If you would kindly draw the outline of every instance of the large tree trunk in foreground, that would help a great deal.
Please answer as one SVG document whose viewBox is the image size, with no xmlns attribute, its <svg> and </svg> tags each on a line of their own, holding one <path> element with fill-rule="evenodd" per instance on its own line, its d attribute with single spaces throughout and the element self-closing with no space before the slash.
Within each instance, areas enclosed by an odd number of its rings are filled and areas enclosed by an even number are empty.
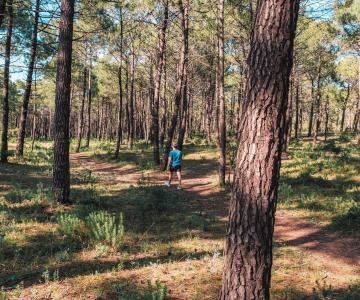
<svg viewBox="0 0 360 300">
<path fill-rule="evenodd" d="M 237 155 L 234 185 L 231 198 L 229 216 L 229 222 L 226 236 L 223 284 L 220 296 L 221 300 L 266 300 L 270 298 L 270 287 L 272 260 L 272 244 L 282 146 L 285 130 L 285 116 L 287 107 L 289 83 L 289 77 L 292 65 L 293 44 L 299 7 L 299 0 L 286 0 L 282 1 L 268 0 L 259 0 L 251 40 L 251 48 L 248 60 L 249 72 L 239 138 L 239 147 Z"/>
<path fill-rule="evenodd" d="M 16 155 L 21 156 L 23 155 L 25 135 L 26 133 L 26 128 L 28 109 L 30 97 L 31 96 L 32 80 L 35 62 L 36 58 L 37 46 L 38 25 L 40 5 L 40 0 L 36 0 L 34 21 L 34 25 L 33 29 L 31 47 L 31 53 L 30 57 L 27 77 L 25 90 L 24 94 L 22 107 L 21 111 L 20 124 L 16 149 Z"/>
<path fill-rule="evenodd" d="M 188 31 L 187 24 L 189 5 L 189 0 L 186 0 L 185 6 L 182 1 L 183 0 L 179 0 L 179 6 L 181 14 L 182 41 L 182 46 L 180 56 L 177 67 L 176 86 L 175 97 L 174 110 L 171 116 L 170 125 L 167 134 L 167 141 L 164 149 L 163 162 L 163 169 L 166 169 L 168 157 L 175 131 L 179 112 L 179 108 L 182 97 L 183 90 L 183 86 L 185 79 L 185 68 L 187 63 L 188 57 L 187 48 L 188 50 Z"/>
<path fill-rule="evenodd" d="M 8 159 L 8 137 L 9 115 L 9 72 L 10 68 L 11 46 L 13 26 L 13 13 L 12 0 L 8 0 L 8 16 L 9 16 L 8 20 L 6 40 L 5 51 L 5 64 L 4 68 L 3 91 L 3 103 L 2 130 L 1 151 L 0 156 L 1 162 L 7 163 Z"/>
<path fill-rule="evenodd" d="M 218 3 L 218 50 L 217 73 L 217 92 L 219 108 L 219 126 L 218 137 L 219 159 L 219 167 L 218 171 L 219 177 L 219 185 L 225 185 L 226 161 L 226 116 L 225 107 L 224 84 L 224 0 L 219 0 Z"/>
<path fill-rule="evenodd" d="M 159 136 L 160 132 L 159 113 L 160 100 L 161 86 L 161 82 L 163 70 L 164 62 L 164 57 L 166 46 L 166 34 L 168 19 L 168 1 L 166 0 L 163 3 L 164 10 L 163 17 L 164 18 L 162 23 L 161 32 L 159 35 L 158 56 L 157 67 L 156 71 L 155 80 L 154 98 L 152 110 L 152 132 L 153 150 L 154 160 L 155 164 L 160 164 L 160 145 Z"/>
<path fill-rule="evenodd" d="M 71 77 L 72 47 L 73 27 L 74 5 L 74 0 L 62 0 L 61 5 L 61 16 L 59 32 L 59 45 L 57 67 L 56 88 L 54 125 L 54 157 L 53 180 L 54 199 L 65 204 L 70 202 L 69 196 L 70 192 L 70 174 L 69 151 L 69 123 L 70 111 Z"/>
</svg>

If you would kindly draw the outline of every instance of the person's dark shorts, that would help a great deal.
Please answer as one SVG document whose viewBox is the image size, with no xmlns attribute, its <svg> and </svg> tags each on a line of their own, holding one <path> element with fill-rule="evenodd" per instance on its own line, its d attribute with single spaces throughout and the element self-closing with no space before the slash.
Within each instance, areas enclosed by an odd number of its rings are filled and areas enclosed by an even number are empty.
<svg viewBox="0 0 360 300">
<path fill-rule="evenodd" d="M 170 172 L 174 173 L 172 172 L 179 172 L 177 171 L 181 172 L 181 166 L 176 166 L 174 167 L 170 166 Z"/>
</svg>

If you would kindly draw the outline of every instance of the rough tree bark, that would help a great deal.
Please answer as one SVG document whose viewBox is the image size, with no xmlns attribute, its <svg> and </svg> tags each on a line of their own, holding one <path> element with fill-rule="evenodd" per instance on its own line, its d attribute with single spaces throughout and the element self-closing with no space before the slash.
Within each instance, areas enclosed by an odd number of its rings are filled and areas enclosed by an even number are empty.
<svg viewBox="0 0 360 300">
<path fill-rule="evenodd" d="M 240 130 L 239 145 L 236 162 L 235 179 L 230 203 L 229 220 L 226 237 L 223 279 L 223 284 L 220 296 L 220 300 L 260 300 L 269 299 L 272 259 L 272 243 L 283 137 L 285 133 L 284 126 L 288 98 L 289 80 L 292 64 L 293 44 L 299 7 L 299 0 L 258 0 L 252 35 L 250 52 L 248 60 L 249 70 L 245 99 Z"/>
<path fill-rule="evenodd" d="M 23 156 L 25 135 L 26 133 L 26 128 L 28 109 L 31 92 L 33 78 L 33 74 L 36 57 L 37 49 L 37 44 L 38 26 L 40 6 L 40 0 L 36 0 L 35 9 L 32 38 L 31 39 L 31 53 L 29 61 L 28 71 L 26 83 L 23 100 L 21 112 L 18 136 L 17 140 L 16 153 L 17 156 Z"/>
<path fill-rule="evenodd" d="M 187 24 L 189 5 L 189 0 L 186 0 L 185 6 L 182 0 L 179 0 L 178 3 L 180 10 L 180 19 L 182 31 L 182 45 L 180 53 L 180 57 L 178 62 L 176 80 L 175 97 L 174 110 L 172 111 L 171 116 L 170 125 L 167 132 L 167 140 L 166 144 L 164 148 L 163 161 L 163 169 L 166 169 L 167 165 L 166 164 L 176 128 L 179 111 L 179 108 L 182 97 L 183 87 L 185 76 L 184 78 L 185 69 L 188 58 L 188 54 L 185 49 L 188 49 L 188 31 Z"/>
<path fill-rule="evenodd" d="M 161 91 L 161 82 L 163 70 L 164 62 L 164 56 L 166 48 L 166 34 L 168 19 L 168 0 L 162 0 L 163 12 L 163 20 L 159 36 L 157 60 L 157 65 L 155 79 L 155 84 L 153 104 L 152 111 L 152 133 L 153 151 L 153 155 L 155 164 L 160 164 L 160 149 L 159 134 L 160 130 L 159 117 L 160 95 Z"/>
<path fill-rule="evenodd" d="M 219 182 L 220 186 L 225 184 L 226 162 L 226 114 L 225 107 L 224 84 L 224 0 L 219 0 L 218 3 L 218 49 L 217 72 L 217 95 L 218 99 L 217 102 L 219 106 L 219 126 L 218 137 L 219 159 L 219 169 L 218 167 Z"/>
<path fill-rule="evenodd" d="M 2 110 L 3 108 L 2 125 L 2 132 L 1 149 L 0 158 L 1 162 L 6 163 L 8 160 L 8 137 L 9 115 L 9 79 L 10 81 L 9 74 L 10 67 L 11 49 L 12 36 L 13 26 L 13 9 L 12 0 L 8 0 L 8 19 L 5 49 L 5 63 L 4 67 L 3 90 L 3 105 Z"/>
<path fill-rule="evenodd" d="M 54 125 L 54 156 L 53 179 L 53 188 L 55 200 L 65 204 L 70 203 L 69 195 L 70 193 L 70 174 L 69 151 L 69 121 L 70 111 L 71 77 L 72 45 L 74 8 L 74 0 L 61 0 L 61 14 L 59 30 L 59 45 L 57 67 L 56 88 Z"/>
</svg>

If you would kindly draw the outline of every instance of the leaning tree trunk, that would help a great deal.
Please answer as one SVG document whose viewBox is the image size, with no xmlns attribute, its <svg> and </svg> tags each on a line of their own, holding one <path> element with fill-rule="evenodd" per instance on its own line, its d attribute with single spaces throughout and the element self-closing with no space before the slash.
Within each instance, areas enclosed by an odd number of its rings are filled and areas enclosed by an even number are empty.
<svg viewBox="0 0 360 300">
<path fill-rule="evenodd" d="M 0 158 L 1 162 L 6 163 L 8 160 L 8 137 L 9 115 L 9 72 L 10 68 L 11 46 L 13 26 L 13 11 L 12 0 L 8 0 L 8 20 L 6 40 L 5 49 L 5 63 L 4 68 L 3 91 L 3 105 L 2 132 L 1 149 Z"/>
<path fill-rule="evenodd" d="M 1 29 L 2 25 L 4 19 L 6 6 L 6 0 L 0 0 L 0 27 Z"/>
<path fill-rule="evenodd" d="M 152 134 L 153 150 L 154 160 L 155 164 L 160 164 L 160 147 L 159 134 L 160 130 L 159 117 L 160 95 L 161 91 L 161 82 L 163 70 L 164 62 L 164 57 L 166 46 L 166 34 L 168 19 L 168 0 L 164 0 L 163 3 L 164 10 L 163 17 L 163 21 L 161 29 L 161 32 L 159 36 L 158 55 L 157 68 L 156 70 L 154 95 L 152 111 Z"/>
<path fill-rule="evenodd" d="M 20 123 L 17 142 L 16 151 L 16 156 L 23 156 L 25 135 L 26 133 L 26 126 L 28 110 L 29 102 L 31 94 L 32 80 L 35 62 L 36 58 L 37 46 L 38 25 L 40 5 L 40 0 L 36 0 L 34 21 L 34 25 L 33 29 L 31 47 L 31 53 L 30 57 L 27 77 L 22 106 L 21 112 Z"/>
<path fill-rule="evenodd" d="M 282 1 L 268 0 L 259 0 L 256 12 L 250 47 L 250 52 L 248 60 L 249 72 L 239 138 L 239 146 L 236 163 L 235 178 L 230 204 L 229 221 L 226 237 L 223 282 L 220 300 L 266 300 L 270 298 L 270 285 L 272 261 L 272 245 L 279 175 L 281 160 L 282 143 L 285 132 L 284 124 L 288 98 L 289 80 L 292 64 L 293 45 L 300 0 L 286 0 Z"/>
<path fill-rule="evenodd" d="M 62 0 L 61 5 L 61 15 L 59 31 L 59 45 L 57 67 L 56 88 L 54 125 L 54 155 L 53 178 L 53 185 L 54 197 L 57 201 L 65 204 L 70 203 L 69 195 L 70 193 L 70 174 L 69 151 L 69 123 L 70 111 L 71 77 L 72 47 L 73 28 L 74 6 L 74 0 Z"/>
<path fill-rule="evenodd" d="M 187 24 L 189 5 L 189 0 L 186 0 L 185 6 L 182 0 L 178 1 L 181 14 L 182 41 L 180 57 L 178 62 L 177 71 L 176 85 L 175 94 L 175 98 L 174 109 L 171 116 L 170 125 L 168 129 L 167 136 L 167 140 L 166 144 L 164 148 L 163 161 L 163 169 L 166 169 L 168 157 L 175 131 L 179 112 L 179 108 L 182 97 L 185 69 L 187 63 L 188 57 L 187 48 L 188 50 L 188 31 Z"/>
<path fill-rule="evenodd" d="M 219 177 L 219 185 L 225 185 L 226 161 L 226 116 L 225 107 L 224 84 L 224 0 L 219 0 L 218 3 L 218 49 L 217 72 L 217 91 L 219 110 L 219 126 L 218 137 L 219 159 L 219 167 L 218 171 Z"/>
</svg>

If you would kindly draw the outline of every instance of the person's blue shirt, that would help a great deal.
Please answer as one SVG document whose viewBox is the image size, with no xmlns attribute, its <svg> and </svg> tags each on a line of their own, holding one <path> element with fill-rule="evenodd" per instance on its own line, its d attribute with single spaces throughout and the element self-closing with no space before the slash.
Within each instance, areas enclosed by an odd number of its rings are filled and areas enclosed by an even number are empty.
<svg viewBox="0 0 360 300">
<path fill-rule="evenodd" d="M 175 149 L 171 151 L 170 150 L 169 156 L 171 159 L 171 167 L 176 167 L 181 166 L 182 154 L 181 150 Z"/>
</svg>

